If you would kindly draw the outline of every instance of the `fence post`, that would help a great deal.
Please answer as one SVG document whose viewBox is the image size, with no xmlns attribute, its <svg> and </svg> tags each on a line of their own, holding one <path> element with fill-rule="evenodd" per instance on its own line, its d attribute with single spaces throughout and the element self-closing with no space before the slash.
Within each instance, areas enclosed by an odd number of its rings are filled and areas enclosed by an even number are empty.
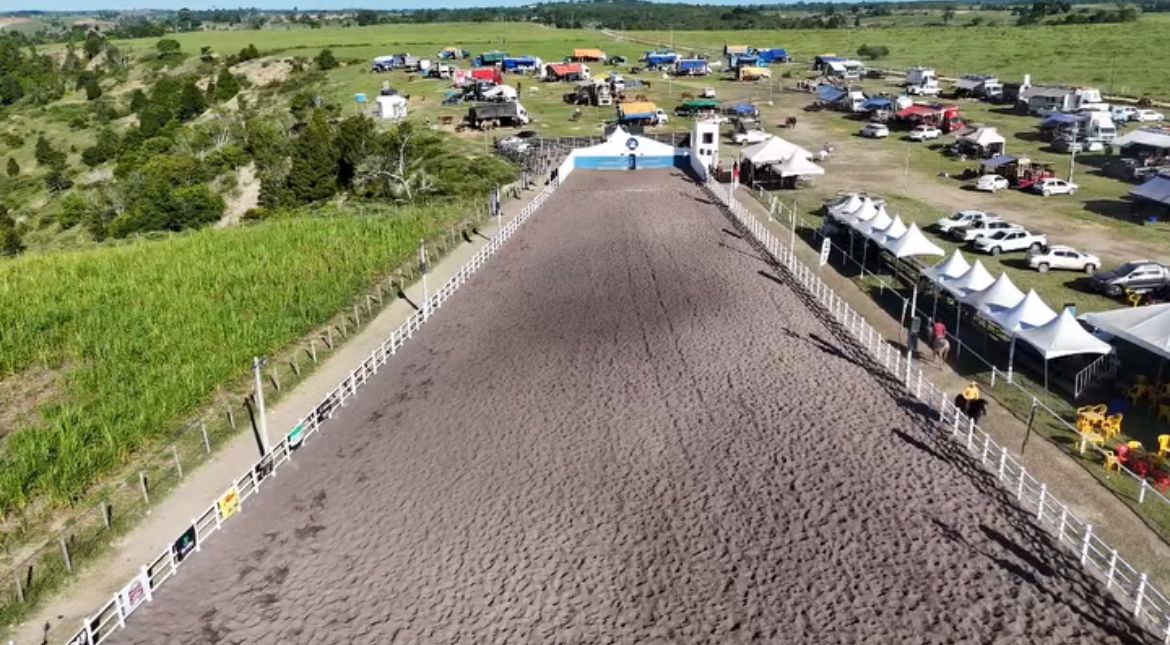
<svg viewBox="0 0 1170 645">
<path fill-rule="evenodd" d="M 318 362 L 315 342 L 315 338 L 310 339 L 310 353 L 311 359 L 314 363 Z"/>
<path fill-rule="evenodd" d="M 147 484 L 147 480 L 143 471 L 139 471 L 139 481 L 141 490 L 143 494 L 146 505 L 149 506 L 150 502 L 149 494 Z"/>
<path fill-rule="evenodd" d="M 24 604 L 25 600 L 24 590 L 18 570 L 14 569 L 12 571 L 12 576 L 15 583 L 17 597 L 19 601 Z"/>
<path fill-rule="evenodd" d="M 999 462 L 998 472 L 997 475 L 997 480 L 1002 481 L 1005 471 L 1007 454 L 1006 447 L 1001 446 L 1001 456 Z"/>
<path fill-rule="evenodd" d="M 1063 542 L 1067 518 L 1067 507 L 1062 505 L 1061 509 L 1061 513 L 1058 532 L 1058 542 Z"/>
<path fill-rule="evenodd" d="M 1147 573 L 1142 573 L 1140 577 L 1138 587 L 1136 593 L 1134 612 L 1134 617 L 1139 619 L 1141 611 L 1142 605 L 1144 600 L 1145 590 L 1147 583 Z"/>
<path fill-rule="evenodd" d="M 62 550 L 64 563 L 68 573 L 72 573 L 73 569 L 71 559 L 68 548 L 66 537 L 61 534 L 59 541 Z"/>
<path fill-rule="evenodd" d="M 111 518 L 110 505 L 103 500 L 99 504 L 99 509 L 102 515 L 103 520 L 104 524 L 107 529 L 111 528 Z"/>
<path fill-rule="evenodd" d="M 967 448 L 970 452 L 973 448 L 973 443 L 974 421 L 970 416 L 968 419 Z M 958 417 L 959 413 L 956 408 L 956 420 Z M 986 448 L 986 441 L 985 446 Z"/>
<path fill-rule="evenodd" d="M 1139 504 L 1144 503 L 1144 498 L 1148 486 L 1147 481 L 1144 477 L 1141 481 L 1139 492 Z"/>
<path fill-rule="evenodd" d="M 996 382 L 997 368 L 993 364 L 992 369 L 992 373 L 990 381 L 990 386 L 993 390 Z"/>
<path fill-rule="evenodd" d="M 1111 556 L 1107 575 L 1106 586 L 1107 590 L 1111 588 L 1116 569 L 1116 564 L 1118 557 L 1118 553 L 1116 549 L 1113 549 Z"/>
<path fill-rule="evenodd" d="M 1080 559 L 1080 563 L 1083 567 L 1087 561 L 1092 532 L 1092 525 L 1086 524 Z"/>
<path fill-rule="evenodd" d="M 1020 467 L 1018 479 L 1017 494 L 1017 499 L 1022 502 L 1022 494 L 1024 486 L 1026 471 L 1021 463 Z"/>
<path fill-rule="evenodd" d="M 184 474 L 180 459 L 177 451 L 177 447 L 173 444 L 171 446 L 171 450 L 177 473 L 179 478 L 182 479 L 184 476 Z"/>
<path fill-rule="evenodd" d="M 229 403 L 226 407 L 227 413 L 227 417 L 230 425 L 232 429 L 236 429 L 236 422 L 233 411 Z"/>
<path fill-rule="evenodd" d="M 205 423 L 201 422 L 200 424 L 200 428 L 205 449 L 206 453 L 211 454 L 211 449 L 209 439 Z"/>
<path fill-rule="evenodd" d="M 1038 523 L 1042 522 L 1044 506 L 1046 500 L 1047 490 L 1045 483 L 1041 483 L 1038 503 L 1037 518 Z"/>
</svg>

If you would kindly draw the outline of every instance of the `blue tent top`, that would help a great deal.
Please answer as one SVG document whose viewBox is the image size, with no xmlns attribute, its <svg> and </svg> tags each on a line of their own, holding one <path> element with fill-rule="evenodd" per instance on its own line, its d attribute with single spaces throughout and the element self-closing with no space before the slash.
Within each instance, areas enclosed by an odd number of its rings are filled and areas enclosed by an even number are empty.
<svg viewBox="0 0 1170 645">
<path fill-rule="evenodd" d="M 1151 201 L 1165 205 L 1170 205 L 1170 177 L 1162 175 L 1158 175 L 1130 191 L 1130 195 L 1134 197 Z"/>
<path fill-rule="evenodd" d="M 1076 123 L 1081 120 L 1079 116 L 1070 114 L 1055 113 L 1049 116 L 1041 122 L 1040 127 L 1049 127 L 1057 125 L 1064 125 Z"/>
<path fill-rule="evenodd" d="M 781 48 L 773 48 L 769 49 L 762 49 L 758 51 L 758 55 L 762 60 L 773 61 L 787 59 L 788 55 L 785 49 Z"/>
<path fill-rule="evenodd" d="M 835 102 L 848 94 L 846 91 L 831 85 L 819 85 L 816 89 L 819 101 Z"/>
<path fill-rule="evenodd" d="M 697 69 L 702 69 L 707 66 L 707 62 L 699 59 L 687 59 L 683 60 L 679 60 L 677 64 L 679 68 L 684 70 Z"/>
<path fill-rule="evenodd" d="M 1017 160 L 1017 157 L 1006 155 L 998 155 L 982 162 L 982 166 L 989 169 L 994 168 L 1011 163 Z"/>
<path fill-rule="evenodd" d="M 886 98 L 875 98 L 868 98 L 861 106 L 861 110 L 868 110 L 889 109 L 893 107 L 893 100 Z"/>
<path fill-rule="evenodd" d="M 748 115 L 755 114 L 757 110 L 753 105 L 745 103 L 736 103 L 729 108 L 730 112 L 737 115 Z"/>
</svg>

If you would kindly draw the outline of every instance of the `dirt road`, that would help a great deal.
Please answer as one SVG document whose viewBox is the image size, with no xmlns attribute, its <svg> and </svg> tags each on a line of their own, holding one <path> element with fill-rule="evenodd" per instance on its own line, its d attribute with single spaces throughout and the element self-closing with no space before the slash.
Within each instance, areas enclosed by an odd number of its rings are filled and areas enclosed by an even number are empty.
<svg viewBox="0 0 1170 645">
<path fill-rule="evenodd" d="M 470 283 L 291 466 L 290 485 L 269 488 L 169 585 L 110 643 L 155 643 L 742 642 L 960 642 L 1139 643 L 1127 615 L 1023 514 L 993 498 L 995 483 L 934 435 L 928 422 L 890 397 L 882 383 L 787 287 L 778 284 L 697 187 L 667 171 L 589 173 L 578 171 L 494 263 Z"/>
</svg>

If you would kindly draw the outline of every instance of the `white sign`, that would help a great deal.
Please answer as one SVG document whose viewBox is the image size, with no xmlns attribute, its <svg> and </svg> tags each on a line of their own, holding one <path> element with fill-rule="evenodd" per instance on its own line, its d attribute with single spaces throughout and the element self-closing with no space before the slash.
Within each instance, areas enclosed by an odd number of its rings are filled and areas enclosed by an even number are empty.
<svg viewBox="0 0 1170 645">
<path fill-rule="evenodd" d="M 144 602 L 148 599 L 149 587 L 149 582 L 146 578 L 145 571 L 134 578 L 120 593 L 120 601 L 123 617 L 128 616 Z"/>
<path fill-rule="evenodd" d="M 823 241 L 820 254 L 820 266 L 824 266 L 828 263 L 831 246 L 831 240 L 827 236 Z"/>
</svg>

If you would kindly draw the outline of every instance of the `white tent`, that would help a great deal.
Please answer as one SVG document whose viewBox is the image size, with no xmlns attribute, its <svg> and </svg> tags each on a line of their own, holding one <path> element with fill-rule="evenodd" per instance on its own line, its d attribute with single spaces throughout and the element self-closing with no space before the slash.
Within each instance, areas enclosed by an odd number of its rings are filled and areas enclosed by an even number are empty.
<svg viewBox="0 0 1170 645">
<path fill-rule="evenodd" d="M 794 154 L 779 165 L 779 173 L 781 177 L 799 176 L 800 177 L 825 175 L 824 169 L 811 161 L 806 157 L 800 154 Z"/>
<path fill-rule="evenodd" d="M 874 201 L 867 196 L 862 199 L 862 204 L 856 209 L 850 212 L 838 215 L 838 219 L 846 223 L 857 221 L 865 221 L 873 218 L 876 214 L 877 210 Z"/>
<path fill-rule="evenodd" d="M 742 152 L 742 158 L 757 166 L 773 163 L 782 162 L 795 155 L 801 155 L 806 159 L 813 157 L 812 153 L 801 147 L 776 136 L 772 136 L 764 141 L 744 148 Z"/>
<path fill-rule="evenodd" d="M 1081 317 L 1084 321 L 1106 333 L 1131 343 L 1164 358 L 1170 358 L 1170 303 L 1153 305 L 1087 314 Z"/>
<path fill-rule="evenodd" d="M 1032 346 L 1043 355 L 1046 360 L 1079 354 L 1107 354 L 1112 351 L 1112 347 L 1089 332 L 1077 321 L 1069 309 L 1065 309 L 1060 314 L 1044 325 L 1021 331 L 1017 334 L 1018 338 Z"/>
<path fill-rule="evenodd" d="M 1012 308 L 1021 302 L 1025 294 L 1019 290 L 1010 279 L 1006 273 L 1002 273 L 991 286 L 981 291 L 969 293 L 962 299 L 964 303 L 972 306 L 982 313 L 990 315 L 998 311 Z"/>
<path fill-rule="evenodd" d="M 905 225 L 899 216 L 894 216 L 886 225 L 879 227 L 874 224 L 865 235 L 880 245 L 888 235 L 899 236 L 905 233 L 906 229 Z M 875 216 L 874 220 L 878 219 Z"/>
<path fill-rule="evenodd" d="M 943 280 L 953 280 L 961 276 L 970 269 L 971 266 L 962 254 L 957 248 L 953 254 L 943 261 L 922 271 L 922 275 L 931 281 L 937 284 Z"/>
<path fill-rule="evenodd" d="M 1031 288 L 1021 301 L 1010 309 L 997 312 L 988 317 L 1010 334 L 1028 329 L 1043 326 L 1058 316 Z"/>
<path fill-rule="evenodd" d="M 888 232 L 884 245 L 886 250 L 898 258 L 928 255 L 944 256 L 945 251 L 927 239 L 919 229 L 916 223 L 911 223 L 910 227 L 903 234 L 896 238 L 891 237 Z M 901 221 L 896 218 L 895 223 Z"/>
<path fill-rule="evenodd" d="M 850 213 L 860 207 L 862 203 L 861 197 L 856 193 L 850 193 L 837 199 L 832 200 L 826 203 L 826 210 L 830 215 L 837 216 L 844 214 Z"/>
<path fill-rule="evenodd" d="M 959 277 L 952 280 L 939 280 L 940 285 L 957 298 L 963 298 L 968 294 L 982 291 L 990 287 L 995 281 L 980 260 L 976 260 L 969 270 Z"/>
<path fill-rule="evenodd" d="M 870 237 L 874 232 L 883 230 L 890 226 L 893 221 L 886 212 L 883 204 L 878 209 L 874 217 L 866 221 L 855 224 L 853 228 L 861 234 Z"/>
<path fill-rule="evenodd" d="M 390 96 L 378 96 L 376 99 L 378 117 L 384 119 L 402 119 L 407 117 L 407 100 L 402 95 L 392 95 Z"/>
<path fill-rule="evenodd" d="M 999 134 L 996 128 L 992 127 L 979 127 L 973 131 L 961 136 L 960 139 L 981 147 L 985 147 L 995 144 L 1006 144 L 1005 138 Z"/>
</svg>

